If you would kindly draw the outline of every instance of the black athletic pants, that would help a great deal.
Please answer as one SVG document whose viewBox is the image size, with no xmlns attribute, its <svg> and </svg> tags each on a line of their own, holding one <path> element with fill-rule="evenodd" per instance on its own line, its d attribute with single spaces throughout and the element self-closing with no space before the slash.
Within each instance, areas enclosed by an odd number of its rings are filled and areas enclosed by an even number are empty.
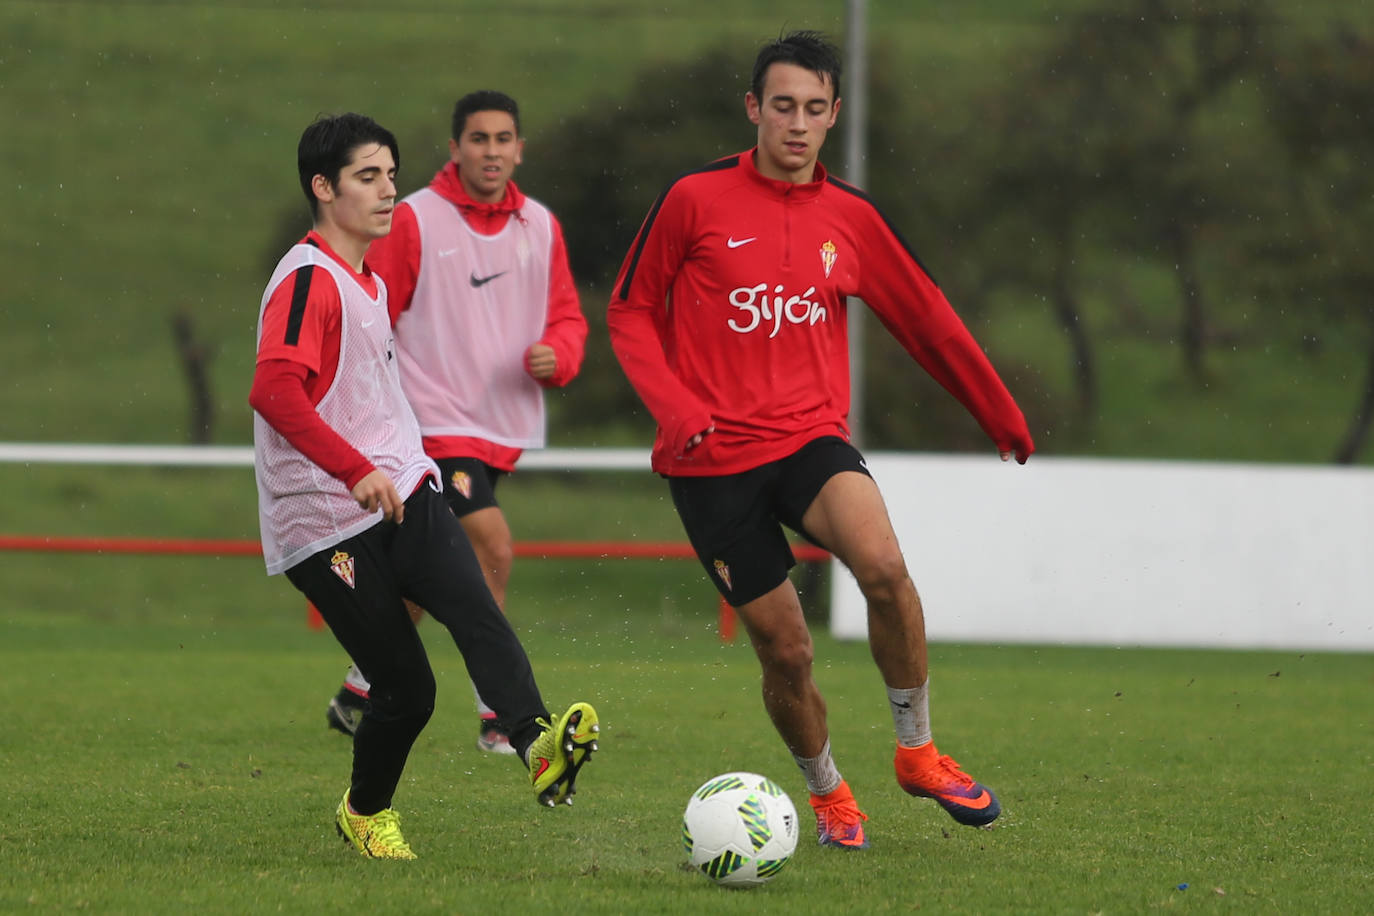
<svg viewBox="0 0 1374 916">
<path fill-rule="evenodd" d="M 517 748 L 523 751 L 538 733 L 535 717 L 548 717 L 524 649 L 488 589 L 469 541 L 441 495 L 425 482 L 407 499 L 401 525 L 385 521 L 316 554 L 286 571 L 287 578 L 314 604 L 332 632 L 371 684 L 370 702 L 356 731 L 350 801 L 357 812 L 369 815 L 390 806 L 410 749 L 433 712 L 437 685 L 422 642 L 401 598 L 410 598 L 449 630 L 463 657 L 471 680 L 508 729 Z"/>
</svg>

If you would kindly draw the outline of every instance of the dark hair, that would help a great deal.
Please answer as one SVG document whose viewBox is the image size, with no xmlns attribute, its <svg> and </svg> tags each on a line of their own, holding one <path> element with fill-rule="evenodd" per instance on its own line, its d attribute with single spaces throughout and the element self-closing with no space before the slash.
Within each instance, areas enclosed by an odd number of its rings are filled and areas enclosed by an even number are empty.
<svg viewBox="0 0 1374 916">
<path fill-rule="evenodd" d="M 515 100 L 507 94 L 493 90 L 480 90 L 467 94 L 458 100 L 453 111 L 451 127 L 451 137 L 456 140 L 460 139 L 465 128 L 467 119 L 471 114 L 482 111 L 499 111 L 509 113 L 513 119 L 517 138 L 520 134 L 520 123 L 518 106 Z"/>
<path fill-rule="evenodd" d="M 798 30 L 784 35 L 763 46 L 758 53 L 753 68 L 751 89 L 756 99 L 762 103 L 764 81 L 768 67 L 775 63 L 793 64 L 808 69 L 824 79 L 828 77 L 833 90 L 832 101 L 840 99 L 841 62 L 839 50 L 823 33 L 811 30 Z"/>
<path fill-rule="evenodd" d="M 399 169 L 400 159 L 398 144 L 393 134 L 369 117 L 354 112 L 336 115 L 320 116 L 305 129 L 298 144 L 298 167 L 300 184 L 311 208 L 312 216 L 318 216 L 318 201 L 312 189 L 313 178 L 317 175 L 324 175 L 332 186 L 337 186 L 342 169 L 350 162 L 354 149 L 369 144 L 385 145 L 390 149 L 395 166 Z"/>
</svg>

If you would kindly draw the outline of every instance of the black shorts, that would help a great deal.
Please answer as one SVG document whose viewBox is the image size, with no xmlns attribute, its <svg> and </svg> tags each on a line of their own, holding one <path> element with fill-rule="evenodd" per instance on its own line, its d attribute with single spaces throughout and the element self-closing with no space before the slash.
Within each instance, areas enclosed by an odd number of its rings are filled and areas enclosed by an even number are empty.
<svg viewBox="0 0 1374 916">
<path fill-rule="evenodd" d="M 712 582 L 730 605 L 738 607 L 765 594 L 783 582 L 796 561 L 781 526 L 785 525 L 816 544 L 802 526 L 802 518 L 826 482 L 840 472 L 855 471 L 870 476 L 858 449 L 839 437 L 826 436 L 812 441 L 787 457 L 734 475 L 668 478 L 672 498 L 692 546 Z"/>
<path fill-rule="evenodd" d="M 443 494 L 454 515 L 459 518 L 483 508 L 496 507 L 495 489 L 498 482 L 508 472 L 492 467 L 475 457 L 436 459 L 443 483 Z"/>
</svg>

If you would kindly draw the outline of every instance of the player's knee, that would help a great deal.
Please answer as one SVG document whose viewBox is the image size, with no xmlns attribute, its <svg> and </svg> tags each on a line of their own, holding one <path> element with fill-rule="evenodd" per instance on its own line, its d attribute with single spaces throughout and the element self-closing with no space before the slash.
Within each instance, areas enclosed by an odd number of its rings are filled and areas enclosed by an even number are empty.
<svg viewBox="0 0 1374 916">
<path fill-rule="evenodd" d="M 514 549 L 513 542 L 510 537 L 494 539 L 486 545 L 487 564 L 493 573 L 502 581 L 508 579 L 514 560 Z"/>
<path fill-rule="evenodd" d="M 437 684 L 432 671 L 428 665 L 413 667 L 391 682 L 380 686 L 374 681 L 371 693 L 372 708 L 375 716 L 386 720 L 399 721 L 403 720 L 415 722 L 421 727 L 428 721 L 434 711 L 437 692 Z"/>
<path fill-rule="evenodd" d="M 483 532 L 472 538 L 473 548 L 484 575 L 488 577 L 495 576 L 500 583 L 508 579 L 514 560 L 514 543 L 508 533 Z"/>
<path fill-rule="evenodd" d="M 899 602 L 908 591 L 914 588 L 900 551 L 892 550 L 875 557 L 867 558 L 861 563 L 856 563 L 852 570 L 862 593 L 870 604 L 886 605 Z"/>
<path fill-rule="evenodd" d="M 814 646 L 809 639 L 790 638 L 766 642 L 757 646 L 761 664 L 773 674 L 789 681 L 799 681 L 809 678 L 814 658 Z"/>
</svg>

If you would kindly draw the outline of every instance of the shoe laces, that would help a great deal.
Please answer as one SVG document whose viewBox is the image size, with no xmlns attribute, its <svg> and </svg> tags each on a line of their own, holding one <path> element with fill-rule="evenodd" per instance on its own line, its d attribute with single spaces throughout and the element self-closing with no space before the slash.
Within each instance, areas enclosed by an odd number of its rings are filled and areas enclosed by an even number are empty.
<svg viewBox="0 0 1374 916">
<path fill-rule="evenodd" d="M 410 851 L 400 831 L 400 815 L 393 809 L 388 808 L 381 811 L 369 818 L 369 833 L 381 848 Z"/>
<path fill-rule="evenodd" d="M 951 756 L 941 755 L 937 758 L 934 770 L 939 774 L 965 788 L 975 785 L 975 780 L 962 771 L 959 765 Z"/>
<path fill-rule="evenodd" d="M 852 795 L 848 797 L 814 807 L 820 833 L 827 836 L 850 835 L 861 822 L 867 820 L 867 816 L 859 809 Z"/>
</svg>

